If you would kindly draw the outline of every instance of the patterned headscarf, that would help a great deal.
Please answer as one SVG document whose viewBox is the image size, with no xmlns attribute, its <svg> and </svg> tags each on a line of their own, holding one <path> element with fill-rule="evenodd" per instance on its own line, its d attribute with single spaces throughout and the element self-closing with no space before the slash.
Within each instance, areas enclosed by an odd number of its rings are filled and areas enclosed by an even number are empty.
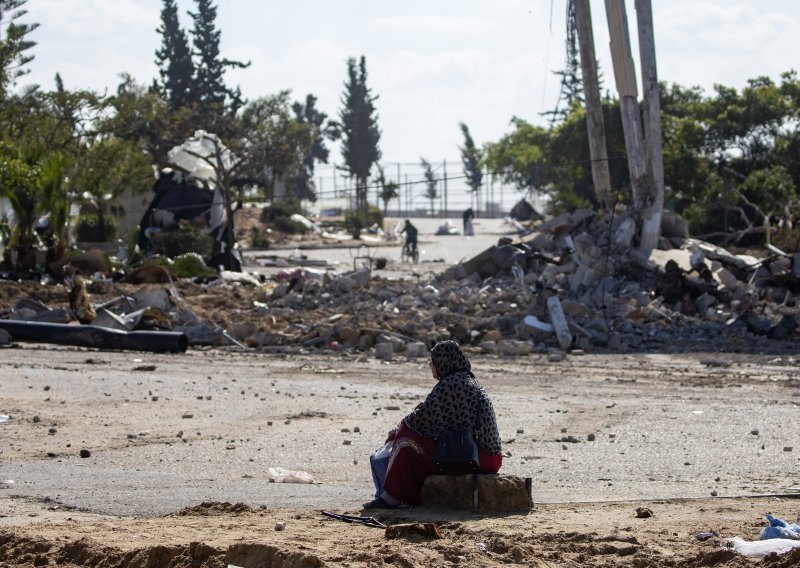
<svg viewBox="0 0 800 568">
<path fill-rule="evenodd" d="M 456 372 L 466 372 L 471 374 L 471 365 L 466 355 L 457 342 L 450 340 L 437 343 L 431 350 L 431 359 L 438 375 L 440 380 Z"/>
</svg>

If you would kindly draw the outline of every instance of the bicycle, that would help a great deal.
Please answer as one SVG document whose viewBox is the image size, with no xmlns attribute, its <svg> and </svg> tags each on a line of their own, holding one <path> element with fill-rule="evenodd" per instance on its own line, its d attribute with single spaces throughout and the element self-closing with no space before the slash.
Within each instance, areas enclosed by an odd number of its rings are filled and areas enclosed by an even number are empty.
<svg viewBox="0 0 800 568">
<path fill-rule="evenodd" d="M 409 262 L 418 263 L 419 259 L 419 253 L 418 248 L 416 242 L 412 242 L 406 241 L 403 246 L 401 253 L 401 262 Z"/>
</svg>

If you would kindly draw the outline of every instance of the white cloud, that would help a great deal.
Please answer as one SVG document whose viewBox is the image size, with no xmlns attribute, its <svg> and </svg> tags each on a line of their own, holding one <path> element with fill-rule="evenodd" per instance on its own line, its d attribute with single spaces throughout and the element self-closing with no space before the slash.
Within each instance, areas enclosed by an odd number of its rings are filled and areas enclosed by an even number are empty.
<svg viewBox="0 0 800 568">
<path fill-rule="evenodd" d="M 138 0 L 36 0 L 26 4 L 30 21 L 39 22 L 48 33 L 63 34 L 64 38 L 83 42 L 101 39 L 134 37 L 142 33 L 152 34 L 159 21 L 159 12 L 146 7 Z"/>
<path fill-rule="evenodd" d="M 724 3 L 703 2 L 673 5 L 655 14 L 656 47 L 659 60 L 659 74 L 662 79 L 686 85 L 699 85 L 709 90 L 713 82 L 741 88 L 748 79 L 761 75 L 768 75 L 776 78 L 781 72 L 789 70 L 790 60 L 786 55 L 800 53 L 800 21 L 788 14 L 769 10 L 769 4 L 760 4 L 758 8 L 742 3 Z"/>
</svg>

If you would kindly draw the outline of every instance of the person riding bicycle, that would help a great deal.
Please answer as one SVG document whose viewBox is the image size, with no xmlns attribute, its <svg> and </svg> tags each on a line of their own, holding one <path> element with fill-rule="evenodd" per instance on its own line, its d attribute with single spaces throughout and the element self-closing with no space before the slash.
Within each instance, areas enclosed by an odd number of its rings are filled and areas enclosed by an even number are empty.
<svg viewBox="0 0 800 568">
<path fill-rule="evenodd" d="M 406 233 L 405 249 L 409 255 L 413 256 L 416 252 L 417 248 L 417 242 L 418 230 L 407 218 L 404 226 L 400 233 Z"/>
</svg>

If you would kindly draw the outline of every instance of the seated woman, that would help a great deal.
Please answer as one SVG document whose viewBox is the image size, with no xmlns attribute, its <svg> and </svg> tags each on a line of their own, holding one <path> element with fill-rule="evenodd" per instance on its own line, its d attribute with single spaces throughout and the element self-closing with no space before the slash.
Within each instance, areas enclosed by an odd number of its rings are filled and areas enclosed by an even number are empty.
<svg viewBox="0 0 800 568">
<path fill-rule="evenodd" d="M 472 374 L 470 362 L 460 346 L 455 341 L 443 341 L 433 347 L 429 364 L 434 378 L 438 381 L 425 400 L 421 403 L 390 433 L 387 441 L 393 440 L 387 471 L 381 485 L 381 474 L 373 464 L 373 474 L 378 492 L 374 501 L 364 504 L 364 508 L 394 508 L 402 504 L 420 505 L 422 485 L 427 476 L 437 471 L 433 458 L 434 441 L 436 437 L 450 430 L 471 429 L 479 450 L 479 473 L 496 473 L 502 464 L 501 443 L 492 402 Z"/>
</svg>

